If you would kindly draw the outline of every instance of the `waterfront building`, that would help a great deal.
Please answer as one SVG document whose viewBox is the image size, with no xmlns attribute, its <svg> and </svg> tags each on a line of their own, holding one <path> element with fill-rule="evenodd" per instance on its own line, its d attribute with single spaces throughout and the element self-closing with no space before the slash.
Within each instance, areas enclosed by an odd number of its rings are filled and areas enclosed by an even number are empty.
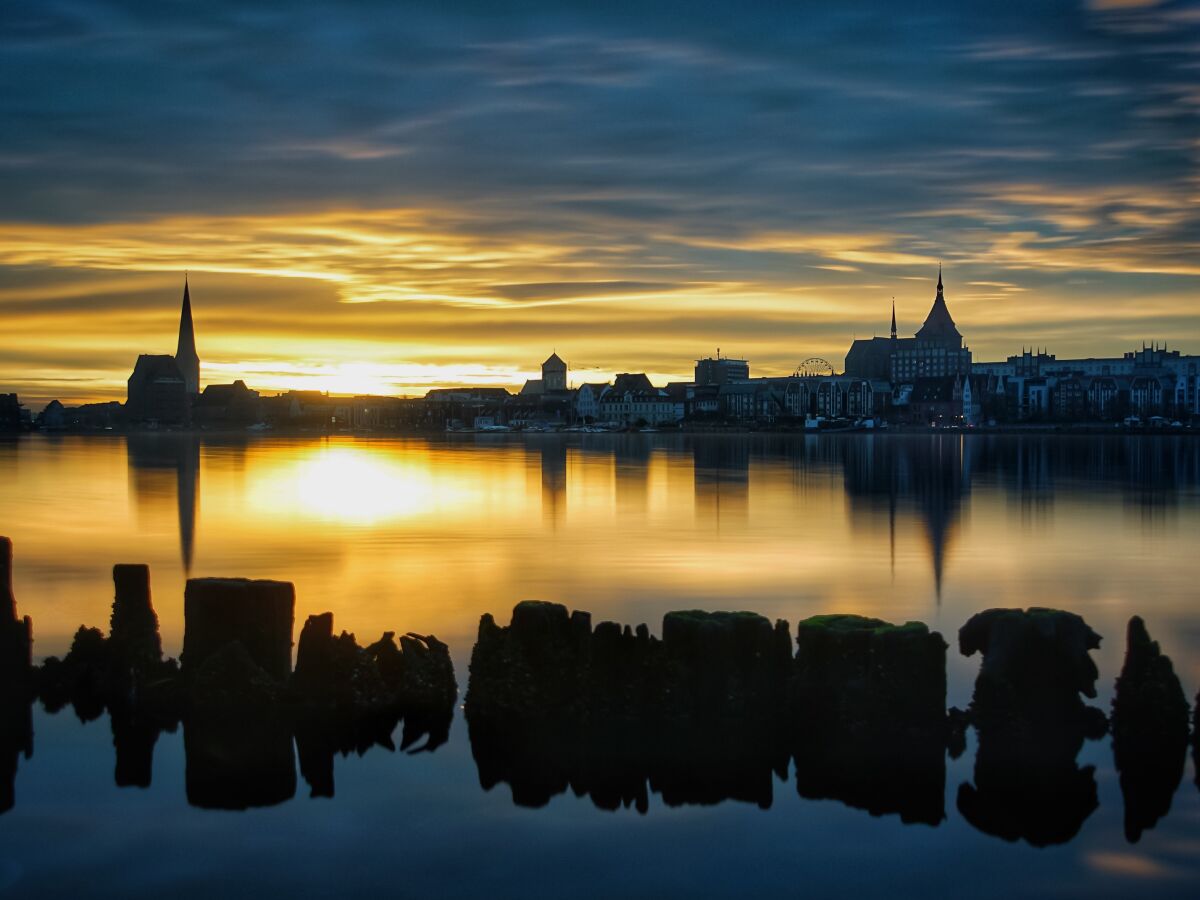
<svg viewBox="0 0 1200 900">
<path fill-rule="evenodd" d="M 983 362 L 972 365 L 973 372 L 1002 378 L 1006 386 L 1012 414 L 1021 419 L 1048 417 L 1064 420 L 1119 419 L 1129 415 L 1189 418 L 1200 415 L 1200 356 L 1188 355 L 1153 344 L 1117 357 L 1062 359 L 1041 350 L 1024 350 L 1002 362 Z"/>
<path fill-rule="evenodd" d="M 897 341 L 890 362 L 892 384 L 901 384 L 918 379 L 971 374 L 971 352 L 965 345 L 946 304 L 940 267 L 934 302 L 922 326 L 911 340 Z"/>
<path fill-rule="evenodd" d="M 712 386 L 719 386 L 749 380 L 749 367 L 748 360 L 722 357 L 718 348 L 717 358 L 705 358 L 696 360 L 694 375 L 694 384 L 699 387 Z"/>
<path fill-rule="evenodd" d="M 548 395 L 560 395 L 567 392 L 568 370 L 567 364 L 555 352 L 541 364 L 542 377 L 538 379 L 527 379 L 520 392 L 521 397 L 532 397 Z"/>
<path fill-rule="evenodd" d="M 193 420 L 196 424 L 211 427 L 243 427 L 257 423 L 261 420 L 260 397 L 259 392 L 249 389 L 241 379 L 230 384 L 220 385 L 208 385 L 193 404 Z"/>
<path fill-rule="evenodd" d="M 189 417 L 189 396 L 187 392 L 187 383 L 180 371 L 173 356 L 143 354 L 138 357 L 134 369 L 127 382 L 127 398 L 125 406 L 126 421 L 132 424 L 144 424 L 154 426 L 181 426 L 187 424 Z"/>
<path fill-rule="evenodd" d="M 857 340 L 852 343 L 845 360 L 845 374 L 872 380 L 889 379 L 893 386 L 911 384 L 917 379 L 971 374 L 971 353 L 947 308 L 940 266 L 934 301 L 922 326 L 912 338 L 898 338 L 894 302 L 893 304 L 890 337 Z"/>
<path fill-rule="evenodd" d="M 125 408 L 125 418 L 128 423 L 170 426 L 188 425 L 192 402 L 199 394 L 199 359 L 196 349 L 188 281 L 185 275 L 185 281 L 176 351 L 175 356 L 143 354 L 138 357 L 135 367 L 127 382 L 127 400 Z"/>
<path fill-rule="evenodd" d="M 674 424 L 684 417 L 685 403 L 672 398 L 666 390 L 654 387 L 645 373 L 621 373 L 615 377 L 612 387 L 603 392 L 598 404 L 600 421 L 626 425 L 644 424 L 649 425 Z"/>
<path fill-rule="evenodd" d="M 0 431 L 19 431 L 27 424 L 24 410 L 16 393 L 5 393 L 0 395 Z"/>
<path fill-rule="evenodd" d="M 579 386 L 574 393 L 575 402 L 574 407 L 575 416 L 578 421 L 589 422 L 598 421 L 600 413 L 599 404 L 602 396 L 611 386 L 606 383 L 586 383 Z"/>
</svg>

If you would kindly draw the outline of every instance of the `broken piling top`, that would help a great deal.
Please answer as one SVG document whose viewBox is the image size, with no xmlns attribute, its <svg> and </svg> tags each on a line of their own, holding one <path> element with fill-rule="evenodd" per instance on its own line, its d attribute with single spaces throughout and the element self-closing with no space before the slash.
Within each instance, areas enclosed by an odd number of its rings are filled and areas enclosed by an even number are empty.
<svg viewBox="0 0 1200 900">
<path fill-rule="evenodd" d="M 809 617 L 797 625 L 797 640 L 795 698 L 804 717 L 831 718 L 845 724 L 924 726 L 940 723 L 945 714 L 946 679 L 945 666 L 947 644 L 939 632 L 931 632 L 924 623 L 910 622 L 900 625 L 858 615 L 832 614 Z"/>
<path fill-rule="evenodd" d="M 1128 624 L 1126 657 L 1117 681 L 1113 703 L 1113 730 L 1115 741 L 1148 745 L 1153 748 L 1186 744 L 1189 729 L 1190 707 L 1169 657 L 1161 652 L 1158 642 L 1151 639 L 1141 618 L 1134 615 Z"/>
<path fill-rule="evenodd" d="M 1099 672 L 1088 651 L 1099 648 L 1101 639 L 1079 615 L 1061 610 L 1032 607 L 1027 610 L 1015 609 L 991 609 L 975 614 L 959 631 L 960 652 L 967 657 L 981 651 L 983 659 L 977 684 L 989 682 L 1006 683 L 1023 696 L 1032 697 L 1050 691 L 1066 695 L 1080 693 L 1089 698 L 1096 697 L 1095 683 Z"/>
<path fill-rule="evenodd" d="M 116 657 L 128 665 L 146 665 L 161 661 L 162 655 L 158 618 L 152 606 L 149 567 L 143 564 L 116 564 L 113 568 L 115 594 L 110 622 L 110 636 Z"/>
<path fill-rule="evenodd" d="M 16 680 L 23 680 L 28 674 L 32 664 L 32 625 L 29 617 L 19 618 L 12 589 L 12 544 L 9 538 L 0 536 L 0 690 Z"/>
<path fill-rule="evenodd" d="M 0 622 L 17 621 L 15 599 L 12 588 L 12 541 L 7 537 L 0 536 Z"/>
<path fill-rule="evenodd" d="M 253 661 L 269 675 L 278 680 L 286 679 L 291 671 L 291 654 L 295 596 L 293 583 L 235 578 L 201 578 L 187 580 L 184 602 L 185 630 L 181 662 L 183 673 L 194 673 L 210 655 L 234 640 L 241 643 Z"/>
<path fill-rule="evenodd" d="M 773 627 L 769 620 L 757 613 L 742 611 L 729 612 L 717 611 L 683 610 L 664 614 L 662 632 L 664 649 L 670 654 L 694 665 L 714 667 L 731 666 L 748 669 L 790 662 L 791 652 L 786 623 L 778 622 Z"/>
</svg>

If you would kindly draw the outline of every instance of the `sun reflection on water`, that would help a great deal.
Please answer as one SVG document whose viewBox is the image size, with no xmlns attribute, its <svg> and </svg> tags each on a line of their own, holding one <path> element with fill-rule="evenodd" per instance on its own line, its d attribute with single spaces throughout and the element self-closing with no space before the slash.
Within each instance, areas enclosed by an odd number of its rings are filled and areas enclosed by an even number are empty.
<svg viewBox="0 0 1200 900">
<path fill-rule="evenodd" d="M 460 484 L 436 483 L 429 466 L 418 463 L 415 457 L 399 454 L 376 454 L 365 448 L 327 445 L 304 453 L 290 465 L 277 468 L 263 480 L 251 486 L 252 502 L 256 510 L 266 510 L 276 515 L 320 520 L 360 526 L 369 526 L 432 513 L 467 500 L 465 488 Z"/>
</svg>

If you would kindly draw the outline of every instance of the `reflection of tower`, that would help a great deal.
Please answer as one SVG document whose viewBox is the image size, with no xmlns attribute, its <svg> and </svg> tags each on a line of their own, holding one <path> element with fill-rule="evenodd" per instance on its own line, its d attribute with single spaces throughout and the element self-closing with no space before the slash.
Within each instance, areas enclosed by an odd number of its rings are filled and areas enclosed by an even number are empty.
<svg viewBox="0 0 1200 900">
<path fill-rule="evenodd" d="M 936 597 L 939 605 L 947 554 L 964 497 L 969 490 L 970 474 L 966 451 L 961 437 L 939 436 L 916 438 L 890 436 L 877 441 L 872 438 L 841 443 L 846 488 L 852 507 L 865 510 L 875 515 L 887 515 L 894 566 L 894 537 L 897 513 L 901 522 L 918 520 L 923 528 L 932 564 Z"/>
<path fill-rule="evenodd" d="M 199 471 L 200 455 L 199 438 L 185 435 L 161 435 L 131 434 L 127 437 L 127 451 L 133 487 L 139 507 L 149 510 L 169 504 L 173 492 L 177 512 L 182 562 L 185 572 L 190 572 L 193 556 L 199 488 Z"/>
<path fill-rule="evenodd" d="M 616 503 L 618 513 L 637 511 L 644 512 L 648 506 L 649 482 L 649 466 L 651 445 L 644 435 L 633 434 L 617 436 L 614 452 L 614 466 Z"/>
<path fill-rule="evenodd" d="M 736 517 L 744 520 L 748 513 L 748 492 L 749 444 L 746 439 L 737 437 L 715 438 L 695 440 L 693 448 L 695 515 L 699 519 L 709 519 L 720 525 L 722 518 Z"/>
<path fill-rule="evenodd" d="M 943 577 L 947 551 L 968 482 L 964 483 L 963 439 L 958 436 L 938 436 L 922 446 L 913 470 L 914 498 L 925 529 L 933 565 L 937 600 L 941 604 Z"/>
<path fill-rule="evenodd" d="M 199 439 L 193 439 L 185 442 L 181 449 L 176 468 L 177 484 L 177 499 L 180 541 L 185 573 L 190 574 L 193 558 L 195 525 L 197 509 L 199 470 Z"/>
<path fill-rule="evenodd" d="M 184 379 L 186 392 L 191 398 L 199 394 L 199 369 L 200 363 L 196 348 L 188 282 L 185 275 L 185 282 L 175 362 Z"/>
<path fill-rule="evenodd" d="M 565 513 L 566 501 L 566 464 L 567 450 L 565 441 L 553 437 L 546 440 L 541 446 L 541 475 L 543 519 L 553 526 L 559 523 Z"/>
</svg>

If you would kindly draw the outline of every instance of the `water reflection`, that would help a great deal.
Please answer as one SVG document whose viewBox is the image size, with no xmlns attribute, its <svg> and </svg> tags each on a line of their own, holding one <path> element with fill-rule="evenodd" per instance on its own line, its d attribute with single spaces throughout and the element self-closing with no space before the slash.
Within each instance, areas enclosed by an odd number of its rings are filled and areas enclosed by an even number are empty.
<svg viewBox="0 0 1200 900">
<path fill-rule="evenodd" d="M 177 510 L 179 541 L 184 573 L 190 573 L 193 561 L 200 474 L 200 439 L 197 435 L 174 434 L 130 434 L 126 440 L 130 480 L 139 508 L 152 515 L 173 496 Z"/>
<path fill-rule="evenodd" d="M 542 442 L 540 449 L 540 466 L 543 521 L 552 531 L 562 524 L 566 514 L 567 492 L 567 446 L 563 441 L 549 438 Z"/>
<path fill-rule="evenodd" d="M 893 567 L 896 522 L 918 522 L 924 534 L 933 574 L 936 597 L 940 605 L 947 554 L 964 501 L 970 491 L 972 464 L 977 456 L 976 443 L 957 438 L 932 437 L 923 439 L 871 440 L 844 443 L 839 461 L 843 469 L 845 489 L 853 511 L 865 517 L 879 518 L 887 512 L 890 556 Z"/>
<path fill-rule="evenodd" d="M 698 440 L 691 447 L 694 477 L 695 514 L 698 524 L 712 526 L 718 531 L 723 527 L 746 522 L 749 512 L 749 497 L 751 445 L 747 440 L 737 438 L 719 437 L 712 440 Z"/>
</svg>

